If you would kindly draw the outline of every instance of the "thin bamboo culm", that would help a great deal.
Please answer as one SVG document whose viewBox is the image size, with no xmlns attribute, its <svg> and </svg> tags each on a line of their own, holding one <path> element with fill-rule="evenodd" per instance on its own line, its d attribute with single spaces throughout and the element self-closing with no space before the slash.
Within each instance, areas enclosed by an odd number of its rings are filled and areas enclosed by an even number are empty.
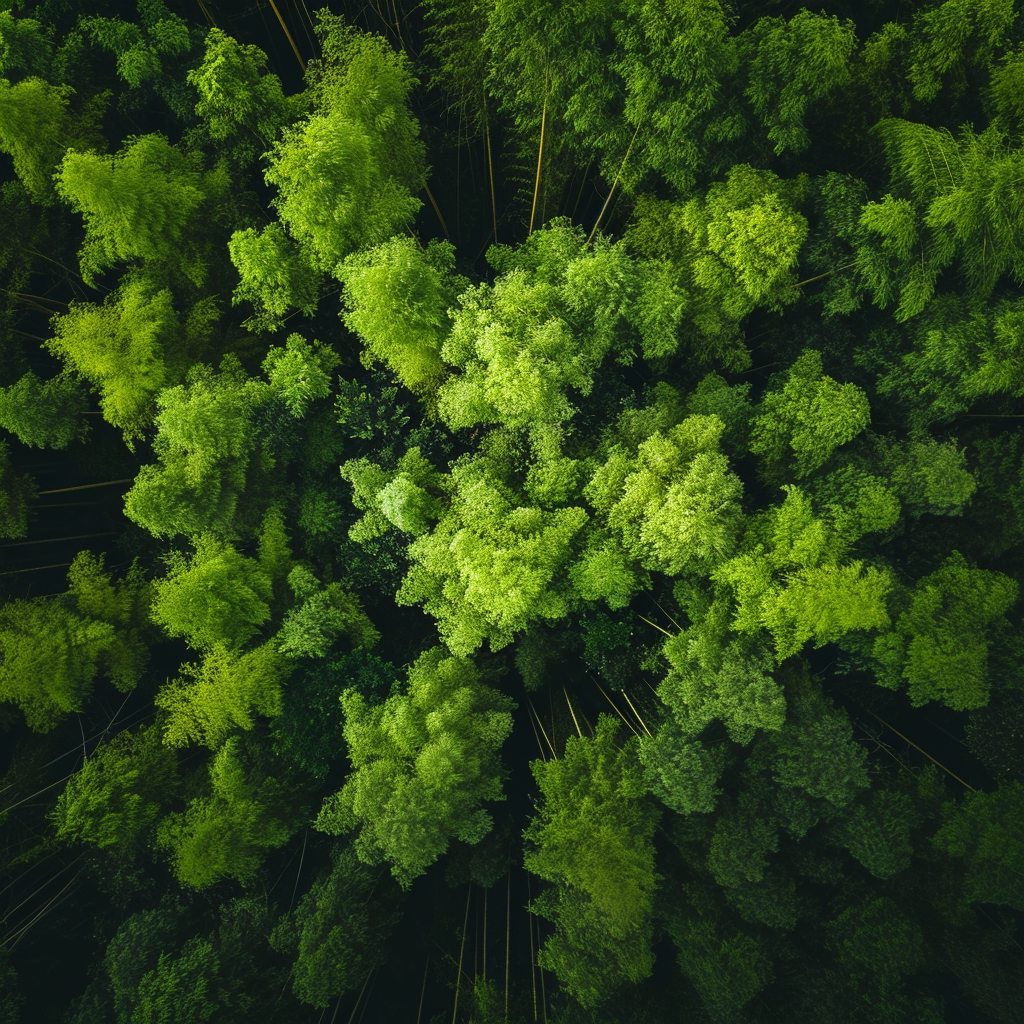
<svg viewBox="0 0 1024 1024">
<path fill-rule="evenodd" d="M 537 1019 L 536 979 L 535 975 L 535 960 L 533 938 L 533 932 L 532 913 L 529 909 L 529 903 L 532 903 L 532 894 L 530 888 L 529 875 L 527 875 L 528 893 L 528 914 L 529 932 L 531 951 L 530 963 L 531 967 L 531 981 L 533 997 L 533 1018 L 536 1023 Z"/>
<path fill-rule="evenodd" d="M 532 234 L 540 181 L 546 119 L 547 85 L 547 74 L 545 80 L 545 96 L 542 111 L 542 117 L 535 185 L 528 235 Z"/>
<path fill-rule="evenodd" d="M 452 1024 L 455 1024 L 461 983 L 463 958 L 465 943 L 468 921 L 468 914 L 472 889 L 472 883 L 470 883 L 467 895 L 467 900 L 464 917 L 464 921 L 458 968 L 458 972 L 456 989 L 452 1020 Z"/>
<path fill-rule="evenodd" d="M 277 18 L 302 69 L 305 74 L 306 67 L 305 63 L 274 1 L 275 0 L 269 0 L 271 6 Z"/>
<path fill-rule="evenodd" d="M 506 928 L 506 946 L 505 969 L 505 999 L 504 1010 L 505 1020 L 507 1023 L 508 1017 L 509 966 L 510 936 L 510 890 L 511 870 L 509 869 L 507 880 Z"/>
</svg>

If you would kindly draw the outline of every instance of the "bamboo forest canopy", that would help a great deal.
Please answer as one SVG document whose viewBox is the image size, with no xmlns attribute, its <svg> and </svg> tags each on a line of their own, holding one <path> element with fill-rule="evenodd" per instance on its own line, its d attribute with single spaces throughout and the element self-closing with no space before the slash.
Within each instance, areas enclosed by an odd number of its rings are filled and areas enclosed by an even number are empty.
<svg viewBox="0 0 1024 1024">
<path fill-rule="evenodd" d="M 1013 1024 L 1024 1019 L 1024 13 L 1020 0 L 825 0 L 813 9 L 775 0 L 343 0 L 311 13 L 304 3 L 0 0 L 0 926 L 0 1023 L 116 1024 L 338 1020 L 582 1024 L 773 1024 Z"/>
</svg>

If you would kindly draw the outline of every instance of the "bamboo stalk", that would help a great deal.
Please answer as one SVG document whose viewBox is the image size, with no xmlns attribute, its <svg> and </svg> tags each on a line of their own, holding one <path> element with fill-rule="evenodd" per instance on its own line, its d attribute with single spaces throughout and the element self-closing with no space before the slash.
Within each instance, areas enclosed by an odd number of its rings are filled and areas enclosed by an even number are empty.
<svg viewBox="0 0 1024 1024">
<path fill-rule="evenodd" d="M 505 999 L 504 1012 L 506 1024 L 508 1020 L 508 1001 L 509 979 L 509 960 L 510 938 L 510 887 L 511 871 L 509 867 L 507 878 L 506 932 L 505 982 Z"/>
<path fill-rule="evenodd" d="M 655 623 L 643 616 L 638 613 L 638 617 L 642 619 L 645 622 L 657 629 L 665 635 L 671 638 L 673 637 L 673 634 L 669 633 L 661 627 Z"/>
<path fill-rule="evenodd" d="M 639 738 L 639 734 L 629 721 L 628 721 L 601 686 L 593 676 L 591 676 L 592 679 L 605 697 L 605 698 L 617 713 L 622 720 L 633 733 Z"/>
<path fill-rule="evenodd" d="M 567 692 L 563 686 L 563 692 L 565 696 L 576 728 L 579 736 L 582 740 L 582 733 L 580 728 L 570 701 L 569 700 Z"/>
<path fill-rule="evenodd" d="M 304 74 L 306 70 L 305 62 L 301 56 L 295 43 L 275 3 L 275 0 L 269 0 L 271 6 L 287 38 Z"/>
<path fill-rule="evenodd" d="M 50 489 L 37 492 L 37 495 L 42 495 L 75 491 L 94 488 L 128 482 L 134 482 L 134 478 L 123 478 L 125 479 L 114 480 L 91 484 L 57 489 Z"/>
<path fill-rule="evenodd" d="M 657 607 L 680 632 L 684 629 L 670 616 L 660 604 L 660 603 L 655 600 L 654 602 Z"/>
<path fill-rule="evenodd" d="M 628 695 L 628 692 L 623 689 L 622 692 L 629 705 L 645 730 L 649 736 L 653 737 L 643 720 L 636 710 Z"/>
<path fill-rule="evenodd" d="M 543 760 L 546 762 L 547 758 L 545 751 L 540 741 L 540 737 L 538 733 L 532 716 L 530 716 L 531 727 L 534 732 L 536 741 Z"/>
<path fill-rule="evenodd" d="M 106 531 L 104 532 L 83 535 L 79 535 L 46 539 L 34 541 L 26 541 L 0 546 L 0 550 L 16 547 L 63 541 L 82 539 L 114 535 L 116 531 Z"/>
<path fill-rule="evenodd" d="M 483 980 L 486 984 L 487 976 L 487 921 L 488 899 L 488 890 L 484 889 L 484 896 L 483 921 L 483 945 L 482 958 Z"/>
<path fill-rule="evenodd" d="M 532 894 L 530 888 L 529 874 L 527 874 L 528 892 L 528 908 L 529 929 L 531 952 L 531 980 L 533 996 L 533 1009 L 534 1021 L 537 1021 L 536 981 L 535 972 L 535 959 L 533 939 L 533 932 L 532 913 L 529 909 L 529 903 L 532 903 Z"/>
<path fill-rule="evenodd" d="M 545 96 L 542 111 L 542 119 L 535 184 L 528 237 L 532 233 L 540 179 L 546 119 L 547 83 L 547 75 L 546 73 L 545 88 Z"/>
<path fill-rule="evenodd" d="M 422 1012 L 427 977 L 429 966 L 429 956 L 425 965 L 423 981 L 421 988 L 421 993 L 418 1010 L 416 1024 L 420 1024 Z"/>
<path fill-rule="evenodd" d="M 484 108 L 485 118 L 485 130 L 488 165 L 492 211 L 492 221 L 494 240 L 494 244 L 498 244 L 496 217 L 496 204 L 493 175 L 493 166 L 490 135 L 489 128 L 489 120 L 486 109 L 486 95 Z"/>
<path fill-rule="evenodd" d="M 468 913 L 472 888 L 472 882 L 470 882 L 467 894 L 467 901 L 465 910 L 462 940 L 460 951 L 455 999 L 453 1010 L 452 1024 L 455 1024 L 461 982 L 463 957 L 467 927 L 468 919 Z"/>
<path fill-rule="evenodd" d="M 630 152 L 634 141 L 639 130 L 639 124 L 636 129 L 618 170 L 608 195 L 606 198 L 595 224 L 587 240 L 589 244 L 597 231 L 608 205 Z"/>
<path fill-rule="evenodd" d="M 527 699 L 542 733 L 554 758 L 558 756 L 553 745 L 544 728 L 542 721 L 533 704 L 528 695 Z"/>
<path fill-rule="evenodd" d="M 812 278 L 796 283 L 794 287 L 798 288 L 804 285 L 824 278 L 832 274 L 852 267 L 856 265 L 856 261 L 854 261 Z"/>
<path fill-rule="evenodd" d="M 930 755 L 916 744 L 911 741 L 879 716 L 873 712 L 869 711 L 869 713 L 898 736 L 927 757 L 946 772 L 972 792 L 976 790 Z"/>
<path fill-rule="evenodd" d="M 427 183 L 425 181 L 424 187 L 432 205 L 438 217 L 446 237 L 450 242 L 450 235 L 438 205 Z"/>
<path fill-rule="evenodd" d="M 210 22 L 213 27 L 217 27 L 215 22 L 205 4 L 202 0 L 198 0 L 199 5 L 205 16 Z"/>
<path fill-rule="evenodd" d="M 59 567 L 68 567 L 73 563 L 56 563 L 58 564 L 49 565 L 17 570 L 2 572 L 0 576 L 3 576 L 42 570 Z"/>
</svg>

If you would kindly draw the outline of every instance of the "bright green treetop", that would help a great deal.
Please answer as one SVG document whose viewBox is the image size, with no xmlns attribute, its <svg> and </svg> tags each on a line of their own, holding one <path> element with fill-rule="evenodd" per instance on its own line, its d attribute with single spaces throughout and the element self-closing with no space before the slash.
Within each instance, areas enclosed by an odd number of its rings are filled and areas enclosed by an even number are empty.
<svg viewBox="0 0 1024 1024">
<path fill-rule="evenodd" d="M 614 451 L 606 463 L 597 470 L 584 492 L 591 504 L 606 517 L 609 528 L 644 568 L 676 576 L 686 570 L 705 572 L 734 553 L 743 521 L 739 504 L 743 486 L 718 448 L 724 425 L 717 416 L 690 416 L 664 433 L 656 432 L 639 444 L 635 458 L 620 450 Z"/>
<path fill-rule="evenodd" d="M 45 205 L 51 205 L 55 199 L 53 174 L 63 158 L 69 143 L 71 120 L 67 110 L 70 96 L 75 92 L 70 86 L 54 86 L 40 78 L 28 78 L 13 86 L 6 78 L 0 78 L 0 150 L 11 155 L 16 173 L 35 200 Z"/>
<path fill-rule="evenodd" d="M 97 275 L 121 262 L 140 259 L 155 272 L 176 271 L 198 286 L 207 276 L 201 245 L 204 205 L 222 199 L 230 183 L 223 168 L 206 172 L 195 170 L 186 156 L 159 133 L 132 137 L 121 151 L 109 158 L 90 152 L 67 151 L 56 177 L 58 195 L 85 218 L 86 238 L 79 255 L 81 273 L 87 284 L 94 284 Z"/>
<path fill-rule="evenodd" d="M 66 842 L 78 840 L 100 848 L 115 847 L 124 850 L 132 849 L 156 821 L 162 809 L 173 795 L 177 782 L 177 767 L 175 754 L 162 744 L 158 728 L 150 726 L 134 732 L 122 730 L 107 743 L 101 744 L 70 779 L 61 794 L 52 814 L 58 837 Z"/>
<path fill-rule="evenodd" d="M 494 650 L 509 644 L 515 634 L 536 619 L 560 619 L 578 599 L 564 571 L 572 556 L 573 540 L 589 519 L 583 508 L 573 507 L 545 511 L 539 507 L 519 504 L 517 496 L 506 486 L 485 457 L 457 465 L 452 472 L 452 506 L 432 531 L 416 539 L 408 548 L 412 564 L 396 599 L 403 604 L 419 603 L 438 620 L 440 633 L 454 653 L 468 655 L 487 639 Z"/>
<path fill-rule="evenodd" d="M 41 448 L 64 449 L 74 440 L 83 440 L 88 430 L 88 423 L 81 415 L 88 403 L 79 381 L 74 373 L 65 371 L 43 382 L 30 370 L 14 384 L 0 390 L 0 427 L 16 435 L 23 444 Z"/>
<path fill-rule="evenodd" d="M 429 393 L 448 373 L 440 357 L 442 345 L 452 326 L 448 312 L 470 282 L 454 273 L 454 248 L 450 243 L 431 240 L 425 250 L 412 237 L 397 235 L 380 245 L 354 253 L 347 258 L 336 273 L 345 284 L 344 297 L 347 310 L 341 315 L 347 327 L 358 335 L 365 345 L 364 362 L 383 361 L 405 386 L 429 400 Z"/>
<path fill-rule="evenodd" d="M 154 582 L 153 620 L 161 625 L 170 636 L 184 636 L 195 649 L 204 650 L 222 644 L 229 649 L 238 649 L 259 632 L 260 626 L 270 618 L 269 603 L 273 597 L 271 581 L 257 560 L 241 555 L 229 544 L 207 535 L 196 538 L 196 551 L 189 560 L 180 555 L 170 558 L 168 575 Z"/>
<path fill-rule="evenodd" d="M 271 717 L 281 714 L 283 707 L 282 687 L 291 672 L 291 666 L 276 650 L 274 645 L 268 642 L 243 653 L 234 652 L 221 643 L 214 644 L 205 654 L 200 664 L 183 664 L 179 669 L 180 676 L 162 687 L 154 700 L 157 706 L 169 712 L 164 728 L 164 742 L 170 746 L 185 746 L 196 741 L 215 750 L 237 729 L 251 730 L 256 722 L 255 714 Z"/>
<path fill-rule="evenodd" d="M 158 397 L 157 432 L 152 444 L 160 464 L 144 466 L 125 499 L 125 515 L 158 537 L 183 534 L 192 538 L 207 531 L 227 538 L 236 534 L 233 518 L 240 493 L 244 489 L 253 441 L 250 414 L 271 389 L 269 384 L 246 378 L 236 360 L 225 359 L 218 374 L 205 365 L 197 365 L 188 372 L 187 383 L 163 390 Z"/>
<path fill-rule="evenodd" d="M 972 568 L 961 553 L 955 550 L 936 571 L 919 580 L 911 593 L 908 604 L 896 620 L 895 629 L 880 636 L 874 643 L 873 655 L 880 662 L 879 683 L 896 689 L 906 679 L 911 704 L 919 706 L 936 699 L 959 711 L 985 706 L 989 698 L 988 666 L 989 630 L 1006 626 L 1005 614 L 1018 598 L 1019 584 L 1001 572 Z"/>
<path fill-rule="evenodd" d="M 763 459 L 766 473 L 780 480 L 790 473 L 798 479 L 808 476 L 826 463 L 836 448 L 856 437 L 870 422 L 870 409 L 867 396 L 854 384 L 841 385 L 823 373 L 820 352 L 807 348 L 791 367 L 782 389 L 766 392 L 753 423 L 750 449 Z"/>
<path fill-rule="evenodd" d="M 233 878 L 245 884 L 253 879 L 266 851 L 283 845 L 294 831 L 285 809 L 287 798 L 276 779 L 262 776 L 258 770 L 248 770 L 243 763 L 239 738 L 234 736 L 225 741 L 209 763 L 210 793 L 192 799 L 184 812 L 168 815 L 159 825 L 156 845 L 170 852 L 172 870 L 181 884 L 196 889 L 206 888 L 222 878 Z"/>
<path fill-rule="evenodd" d="M 317 819 L 318 829 L 335 834 L 359 827 L 355 847 L 361 859 L 368 863 L 390 862 L 393 875 L 405 888 L 446 850 L 453 837 L 475 845 L 492 829 L 492 818 L 480 803 L 504 798 L 499 750 L 512 729 L 512 700 L 483 683 L 470 660 L 448 656 L 441 646 L 424 653 L 410 669 L 407 692 L 392 696 L 380 706 L 368 706 L 361 694 L 349 688 L 341 696 L 345 717 L 344 733 L 354 770 L 340 792 L 327 799 Z"/>
<path fill-rule="evenodd" d="M 46 347 L 64 360 L 67 366 L 93 384 L 100 394 L 100 406 L 106 420 L 123 432 L 127 440 L 142 436 L 142 430 L 151 423 L 156 410 L 155 397 L 182 368 L 174 353 L 174 342 L 181 329 L 174 311 L 172 293 L 167 289 L 158 289 L 144 277 L 129 275 L 101 304 L 72 301 L 67 313 L 52 317 L 53 337 L 46 342 Z"/>
</svg>

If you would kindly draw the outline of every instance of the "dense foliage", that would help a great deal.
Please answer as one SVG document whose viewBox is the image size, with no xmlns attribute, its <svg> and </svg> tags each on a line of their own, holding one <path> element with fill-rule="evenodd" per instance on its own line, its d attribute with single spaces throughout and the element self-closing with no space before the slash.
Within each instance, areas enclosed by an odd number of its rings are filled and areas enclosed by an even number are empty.
<svg viewBox="0 0 1024 1024">
<path fill-rule="evenodd" d="M 0 1024 L 303 1021 L 324 1018 L 496 1022 L 912 1024 L 1024 1022 L 1024 432 L 1024 13 L 1018 0 L 827 0 L 818 12 L 773 0 L 405 0 L 316 11 L 278 1 L 261 28 L 233 3 L 0 0 L 0 882 Z"/>
</svg>

